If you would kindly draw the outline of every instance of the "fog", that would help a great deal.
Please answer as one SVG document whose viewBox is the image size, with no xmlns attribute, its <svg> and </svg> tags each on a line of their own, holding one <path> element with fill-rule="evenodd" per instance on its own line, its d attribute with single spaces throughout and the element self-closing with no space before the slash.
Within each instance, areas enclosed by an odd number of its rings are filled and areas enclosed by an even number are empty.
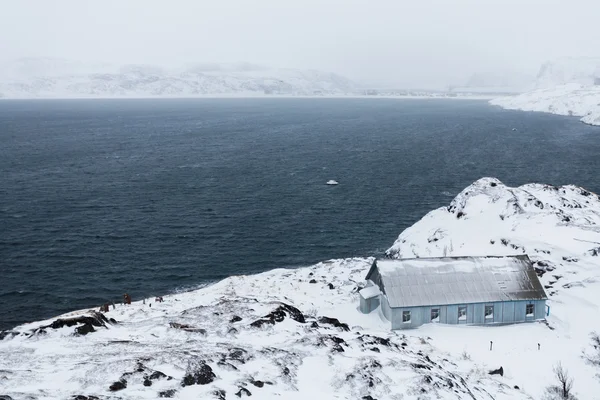
<svg viewBox="0 0 600 400">
<path fill-rule="evenodd" d="M 87 1 L 83 0 L 0 0 L 0 63 L 23 57 L 52 57 L 89 62 L 100 61 L 120 64 L 145 63 L 172 66 L 200 62 L 247 62 L 286 68 L 308 68 L 336 72 L 361 82 L 409 87 L 431 87 L 462 82 L 474 73 L 489 74 L 535 74 L 542 62 L 562 56 L 596 56 L 600 40 L 600 2 L 596 0 L 445 0 L 441 1 L 277 0 L 230 1 L 226 0 L 126 0 Z"/>
</svg>

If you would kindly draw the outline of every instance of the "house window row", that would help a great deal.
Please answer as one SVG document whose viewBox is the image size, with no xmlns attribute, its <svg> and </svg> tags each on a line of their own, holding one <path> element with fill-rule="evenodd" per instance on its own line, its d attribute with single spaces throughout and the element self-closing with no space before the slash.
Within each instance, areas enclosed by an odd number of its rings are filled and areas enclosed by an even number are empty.
<svg viewBox="0 0 600 400">
<path fill-rule="evenodd" d="M 494 305 L 486 305 L 484 309 L 484 322 L 488 323 L 493 322 L 494 318 Z M 465 323 L 467 319 L 467 306 L 458 306 L 458 323 Z M 431 322 L 439 322 L 440 312 L 440 308 L 431 308 L 430 319 Z M 531 319 L 534 315 L 535 309 L 534 304 L 526 304 L 526 317 Z M 411 311 L 402 311 L 402 323 L 411 323 Z"/>
</svg>

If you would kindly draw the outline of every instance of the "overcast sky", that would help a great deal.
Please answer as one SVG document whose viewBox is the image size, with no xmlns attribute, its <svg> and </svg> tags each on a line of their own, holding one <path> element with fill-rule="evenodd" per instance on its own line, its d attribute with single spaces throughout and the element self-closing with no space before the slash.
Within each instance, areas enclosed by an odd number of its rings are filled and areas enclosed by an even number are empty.
<svg viewBox="0 0 600 400">
<path fill-rule="evenodd" d="M 431 84 L 456 82 L 476 72 L 495 74 L 511 71 L 536 72 L 543 61 L 562 56 L 600 56 L 600 0 L 409 0 L 238 0 L 0 0 L 0 61 L 29 56 L 54 57 L 85 61 L 103 61 L 118 63 L 151 63 L 169 66 L 197 62 L 231 62 L 244 61 L 278 67 L 311 68 L 337 72 L 356 80 L 393 83 L 416 87 Z"/>
</svg>

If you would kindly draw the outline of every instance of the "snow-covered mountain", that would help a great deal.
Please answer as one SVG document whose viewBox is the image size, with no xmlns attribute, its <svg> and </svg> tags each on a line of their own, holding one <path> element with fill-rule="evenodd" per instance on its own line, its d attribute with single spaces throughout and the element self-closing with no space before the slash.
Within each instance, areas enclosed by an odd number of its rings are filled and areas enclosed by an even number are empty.
<svg viewBox="0 0 600 400">
<path fill-rule="evenodd" d="M 561 115 L 582 117 L 580 121 L 592 125 L 600 125 L 600 85 L 590 86 L 585 86 L 578 84 L 567 84 L 551 88 L 540 89 L 518 95 L 499 98 L 490 101 L 491 104 L 501 106 L 502 108 L 515 110 L 544 112 Z"/>
<path fill-rule="evenodd" d="M 508 109 L 527 111 L 538 111 L 561 115 L 582 117 L 581 122 L 593 125 L 600 125 L 600 58 L 573 58 L 562 58 L 544 63 L 541 67 L 531 90 L 516 96 L 503 97 L 494 99 L 489 103 Z"/>
<path fill-rule="evenodd" d="M 350 80 L 335 74 L 312 70 L 284 69 L 275 69 L 243 63 L 235 64 L 201 64 L 180 68 L 166 68 L 150 65 L 136 65 L 114 66 L 106 64 L 88 64 L 52 59 L 23 59 L 16 62 L 0 66 L 0 97 L 9 98 L 76 98 L 99 97 L 181 97 L 235 95 L 245 96 L 271 94 L 288 95 L 338 95 L 353 92 L 355 85 Z"/>
<path fill-rule="evenodd" d="M 15 399 L 147 399 L 160 397 L 233 399 L 252 395 L 259 399 L 540 399 L 548 385 L 554 384 L 552 366 L 560 361 L 575 379 L 574 391 L 582 399 L 593 398 L 600 389 L 596 366 L 586 363 L 581 351 L 593 351 L 588 335 L 598 327 L 596 318 L 600 301 L 600 196 L 575 186 L 555 187 L 536 183 L 513 189 L 492 178 L 484 178 L 465 188 L 448 206 L 432 211 L 402 233 L 388 252 L 389 257 L 530 254 L 548 293 L 551 313 L 546 323 L 485 327 L 430 324 L 411 331 L 391 332 L 379 309 L 365 316 L 358 311 L 358 293 L 373 259 L 330 260 L 307 268 L 275 270 L 252 276 L 234 276 L 200 290 L 164 297 L 164 303 L 151 298 L 115 307 L 104 313 L 78 311 L 56 319 L 23 325 L 0 335 L 0 393 Z M 504 376 L 488 375 L 489 370 L 503 366 Z M 489 351 L 489 341 L 494 341 L 494 351 Z"/>
<path fill-rule="evenodd" d="M 497 72 L 493 73 L 475 73 L 471 75 L 464 85 L 460 86 L 461 89 L 477 89 L 480 91 L 487 90 L 488 92 L 501 93 L 519 93 L 530 89 L 531 83 L 534 79 L 531 75 L 517 71 L 506 71 L 501 73 Z"/>
<path fill-rule="evenodd" d="M 600 79 L 600 58 L 594 57 L 565 57 L 544 63 L 541 67 L 536 78 L 535 85 L 535 89 L 550 88 L 566 84 L 575 83 L 586 86 L 594 85 L 596 78 Z"/>
</svg>

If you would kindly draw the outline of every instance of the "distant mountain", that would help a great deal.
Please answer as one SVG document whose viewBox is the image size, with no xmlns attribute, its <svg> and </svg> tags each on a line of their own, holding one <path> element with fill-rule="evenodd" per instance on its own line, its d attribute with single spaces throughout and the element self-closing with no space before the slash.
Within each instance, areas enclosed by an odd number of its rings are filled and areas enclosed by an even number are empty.
<svg viewBox="0 0 600 400">
<path fill-rule="evenodd" d="M 534 76 L 528 74 L 514 71 L 508 71 L 501 73 L 475 73 L 471 75 L 464 85 L 465 88 L 487 88 L 505 91 L 508 92 L 520 92 L 526 90 L 531 87 L 531 84 L 534 79 Z"/>
<path fill-rule="evenodd" d="M 355 89 L 355 84 L 347 78 L 331 73 L 312 70 L 286 69 L 276 69 L 246 63 L 230 64 L 207 63 L 193 65 L 176 69 L 170 69 L 152 65 L 129 65 L 117 66 L 106 64 L 87 64 L 57 59 L 44 59 L 28 58 L 0 66 L 0 97 L 9 98 L 62 98 L 85 97 L 182 97 L 232 95 L 331 95 L 351 94 Z"/>
<path fill-rule="evenodd" d="M 571 83 L 576 83 L 586 86 L 593 85 L 597 79 L 600 79 L 600 58 L 594 57 L 566 57 L 544 63 L 541 67 L 536 78 L 535 88 L 548 88 Z"/>
</svg>

